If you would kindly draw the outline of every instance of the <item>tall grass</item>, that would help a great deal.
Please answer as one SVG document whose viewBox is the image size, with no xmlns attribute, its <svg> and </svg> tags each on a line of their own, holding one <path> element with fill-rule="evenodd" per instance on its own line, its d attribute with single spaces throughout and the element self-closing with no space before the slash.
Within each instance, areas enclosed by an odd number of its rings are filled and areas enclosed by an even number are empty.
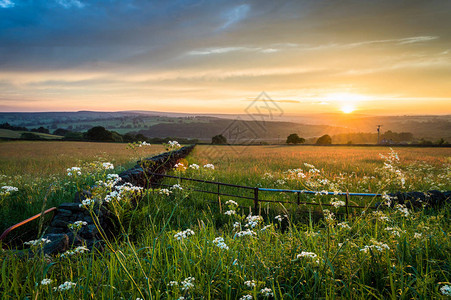
<svg viewBox="0 0 451 300">
<path fill-rule="evenodd" d="M 182 182 L 181 188 L 147 190 L 141 196 L 138 204 L 132 210 L 127 197 L 104 204 L 116 213 L 121 222 L 117 236 L 106 240 L 103 248 L 94 249 L 89 253 L 43 257 L 37 245 L 33 250 L 35 254 L 0 252 L 0 293 L 4 299 L 87 299 L 91 298 L 114 299 L 177 299 L 181 297 L 188 299 L 236 299 L 249 295 L 256 299 L 272 298 L 281 299 L 433 299 L 445 297 L 440 289 L 450 284 L 451 272 L 450 206 L 406 212 L 402 207 L 395 209 L 385 208 L 375 212 L 368 211 L 348 217 L 336 215 L 334 210 L 320 210 L 321 219 L 312 211 L 300 218 L 291 210 L 278 206 L 263 210 L 261 217 L 250 218 L 248 209 L 222 199 L 221 207 L 204 201 L 198 194 L 190 192 Z M 194 152 L 187 161 L 201 165 L 198 171 L 188 169 L 191 175 L 219 179 L 227 178 L 232 172 L 226 161 L 217 161 L 215 170 L 201 168 L 206 161 L 198 158 L 199 152 Z M 243 183 L 249 180 L 243 161 L 235 162 L 235 173 L 241 173 Z M 381 181 L 397 180 L 389 171 L 378 175 Z M 109 193 L 108 188 L 98 189 L 95 197 L 100 201 Z M 61 291 L 53 289 L 68 280 L 76 285 Z M 275 169 L 265 169 L 255 181 L 260 183 L 266 170 L 275 174 Z M 194 233 L 183 238 L 177 238 L 188 228 Z M 436 175 L 429 180 L 434 181 L 446 178 Z M 105 173 L 101 172 L 96 179 L 105 180 Z M 48 285 L 41 284 L 43 279 L 52 280 Z M 408 170 L 409 163 L 404 163 L 402 170 Z M 275 159 L 274 163 L 278 165 L 283 158 Z M 223 243 L 218 242 L 218 237 L 222 237 Z M 288 168 L 300 166 L 292 164 Z"/>
</svg>

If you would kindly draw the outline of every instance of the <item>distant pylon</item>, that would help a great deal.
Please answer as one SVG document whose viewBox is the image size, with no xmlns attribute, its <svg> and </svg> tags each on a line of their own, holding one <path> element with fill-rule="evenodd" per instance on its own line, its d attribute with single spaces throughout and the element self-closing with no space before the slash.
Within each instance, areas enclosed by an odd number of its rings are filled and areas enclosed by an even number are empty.
<svg viewBox="0 0 451 300">
<path fill-rule="evenodd" d="M 377 127 L 378 136 L 377 137 L 377 144 L 381 143 L 380 142 L 380 129 L 382 125 L 376 125 Z"/>
</svg>

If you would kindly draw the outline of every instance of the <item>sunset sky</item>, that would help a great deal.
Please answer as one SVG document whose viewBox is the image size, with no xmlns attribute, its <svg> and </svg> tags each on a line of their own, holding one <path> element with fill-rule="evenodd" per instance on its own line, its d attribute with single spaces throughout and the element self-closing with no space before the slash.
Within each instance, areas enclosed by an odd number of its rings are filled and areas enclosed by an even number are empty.
<svg viewBox="0 0 451 300">
<path fill-rule="evenodd" d="M 108 0 L 98 1 L 76 0 L 0 0 L 0 111 L 63 111 L 94 110 L 103 111 L 136 110 L 213 113 L 241 113 L 263 90 L 288 113 L 340 112 L 395 115 L 414 114 L 451 114 L 451 1 L 384 0 L 248 1 L 158 1 Z"/>
</svg>

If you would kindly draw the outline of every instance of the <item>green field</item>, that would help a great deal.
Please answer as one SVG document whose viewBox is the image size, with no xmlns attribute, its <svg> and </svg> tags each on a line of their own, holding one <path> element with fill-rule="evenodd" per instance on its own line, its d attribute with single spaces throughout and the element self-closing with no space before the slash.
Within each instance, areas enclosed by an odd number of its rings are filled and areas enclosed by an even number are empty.
<svg viewBox="0 0 451 300">
<path fill-rule="evenodd" d="M 32 249 L 36 254 L 31 258 L 6 251 L 0 253 L 1 276 L 0 293 L 4 299 L 30 298 L 47 299 L 138 299 L 238 299 L 242 297 L 288 299 L 437 299 L 443 296 L 440 289 L 450 285 L 451 273 L 450 204 L 434 209 L 408 210 L 404 207 L 354 210 L 347 216 L 340 205 L 330 208 L 273 204 L 264 206 L 260 216 L 249 217 L 249 201 L 222 196 L 220 208 L 217 197 L 190 191 L 195 185 L 176 180 L 166 180 L 166 184 L 181 184 L 182 189 L 173 188 L 166 191 L 157 189 L 144 192 L 137 206 L 130 212 L 130 197 L 104 204 L 121 220 L 117 236 L 107 240 L 104 250 L 69 256 L 42 257 L 37 246 Z M 401 148 L 397 149 L 365 147 L 263 146 L 242 147 L 216 146 L 197 146 L 192 154 L 180 162 L 188 169 L 181 167 L 172 174 L 251 186 L 320 190 L 382 193 L 404 191 L 451 190 L 451 151 L 447 148 Z M 35 142 L 11 143 L 0 143 L 1 184 L 15 186 L 18 191 L 2 197 L 1 228 L 5 228 L 36 210 L 40 211 L 45 194 L 52 199 L 52 205 L 71 200 L 76 192 L 99 180 L 105 181 L 106 173 L 99 163 L 109 160 L 117 166 L 164 150 L 155 146 L 131 150 L 120 144 L 82 143 L 52 143 Z M 315 203 L 330 203 L 339 201 L 336 197 L 317 195 L 304 198 Z M 81 176 L 65 176 L 65 168 L 81 166 Z M 381 199 L 355 197 L 354 202 L 361 205 L 369 205 Z M 97 201 L 101 201 L 111 191 L 99 188 L 96 192 Z M 53 290 L 65 281 L 75 283 L 69 290 Z M 263 195 L 277 201 L 290 200 L 281 194 Z M 47 285 L 42 283 L 45 278 L 53 282 Z M 214 163 L 214 170 L 203 166 Z M 230 199 L 236 200 L 241 207 L 237 207 Z M 183 231 L 186 237 L 178 239 Z"/>
<path fill-rule="evenodd" d="M 20 139 L 22 134 L 25 133 L 30 133 L 26 131 L 16 131 L 5 129 L 0 129 L 0 138 L 16 139 Z M 62 139 L 62 137 L 60 136 L 42 133 L 34 132 L 30 132 L 37 135 L 42 139 L 57 140 Z"/>
</svg>

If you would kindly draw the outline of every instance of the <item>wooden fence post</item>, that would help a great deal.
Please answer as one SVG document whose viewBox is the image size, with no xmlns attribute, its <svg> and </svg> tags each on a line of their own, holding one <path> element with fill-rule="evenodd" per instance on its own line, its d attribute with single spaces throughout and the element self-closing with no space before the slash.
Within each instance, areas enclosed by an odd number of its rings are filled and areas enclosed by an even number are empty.
<svg viewBox="0 0 451 300">
<path fill-rule="evenodd" d="M 254 189 L 254 214 L 258 214 L 259 199 L 258 196 L 259 198 L 258 191 L 258 187 L 257 187 L 255 188 Z"/>
<path fill-rule="evenodd" d="M 348 190 L 346 193 L 346 203 L 345 201 L 346 209 L 346 215 L 348 219 L 349 216 L 349 206 L 348 208 L 349 202 L 349 198 L 350 196 Z"/>
</svg>

